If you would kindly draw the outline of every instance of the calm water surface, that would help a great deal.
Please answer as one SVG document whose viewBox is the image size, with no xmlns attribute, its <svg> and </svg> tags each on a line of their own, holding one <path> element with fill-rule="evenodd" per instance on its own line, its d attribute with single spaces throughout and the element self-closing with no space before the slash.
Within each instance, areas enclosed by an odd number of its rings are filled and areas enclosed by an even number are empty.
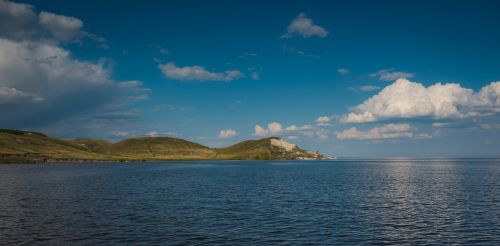
<svg viewBox="0 0 500 246">
<path fill-rule="evenodd" d="M 0 245 L 25 244 L 60 245 L 131 244 L 192 244 L 207 245 L 270 244 L 301 245 L 306 243 L 347 245 L 356 244 L 421 244 L 500 245 L 500 159 L 447 159 L 403 160 L 363 160 L 255 162 L 251 161 L 126 164 L 62 164 L 40 165 L 0 165 Z"/>
</svg>

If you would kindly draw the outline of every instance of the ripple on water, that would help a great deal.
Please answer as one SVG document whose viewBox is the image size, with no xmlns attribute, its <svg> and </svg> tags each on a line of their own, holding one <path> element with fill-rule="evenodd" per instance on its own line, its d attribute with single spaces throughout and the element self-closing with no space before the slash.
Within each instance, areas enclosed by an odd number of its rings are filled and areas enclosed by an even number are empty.
<svg viewBox="0 0 500 246">
<path fill-rule="evenodd" d="M 190 244 L 197 245 L 216 244 L 356 244 L 457 244 L 468 245 L 479 244 L 500 245 L 500 161 L 480 159 L 393 159 L 387 160 L 304 161 L 258 162 L 245 161 L 219 162 L 203 162 L 81 165 L 0 165 L 0 244 L 59 244 L 63 245 L 116 244 Z"/>
</svg>

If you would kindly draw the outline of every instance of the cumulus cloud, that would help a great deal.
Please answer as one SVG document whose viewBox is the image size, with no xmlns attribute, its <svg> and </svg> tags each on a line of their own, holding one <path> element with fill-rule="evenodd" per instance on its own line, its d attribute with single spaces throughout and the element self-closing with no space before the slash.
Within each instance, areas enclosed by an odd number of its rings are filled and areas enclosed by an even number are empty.
<svg viewBox="0 0 500 246">
<path fill-rule="evenodd" d="M 346 75 L 350 73 L 350 70 L 346 68 L 339 68 L 337 71 L 338 73 L 342 75 Z"/>
<path fill-rule="evenodd" d="M 233 137 L 237 135 L 237 132 L 235 130 L 231 129 L 226 129 L 228 130 L 220 130 L 218 137 L 219 138 L 229 138 Z"/>
<path fill-rule="evenodd" d="M 81 35 L 81 29 L 83 26 L 83 22 L 77 18 L 60 15 L 53 14 L 48 12 L 43 11 L 40 12 L 38 17 L 39 21 L 41 27 L 47 30 L 58 40 L 64 41 L 68 41 L 73 39 Z"/>
<path fill-rule="evenodd" d="M 209 71 L 202 66 L 194 65 L 196 66 L 188 66 L 180 67 L 176 66 L 174 62 L 170 62 L 165 64 L 159 64 L 158 68 L 159 68 L 164 75 L 168 78 L 177 80 L 188 81 L 231 81 L 237 79 L 243 78 L 245 75 L 238 70 L 230 70 L 223 72 L 213 72 Z"/>
<path fill-rule="evenodd" d="M 339 139 L 348 139 L 371 140 L 389 139 L 402 138 L 411 138 L 415 137 L 414 129 L 408 124 L 388 124 L 383 126 L 370 129 L 366 131 L 359 130 L 355 127 L 339 132 L 335 132 L 336 137 Z"/>
<path fill-rule="evenodd" d="M 280 133 L 283 129 L 282 125 L 280 123 L 276 122 L 272 122 L 267 125 L 267 128 L 264 128 L 259 125 L 256 125 L 254 129 L 254 135 L 257 136 L 265 136 L 271 134 L 276 134 Z"/>
<path fill-rule="evenodd" d="M 484 87 L 477 93 L 471 89 L 463 88 L 458 84 L 448 83 L 444 84 L 440 83 L 427 87 L 419 83 L 410 81 L 405 79 L 398 79 L 397 81 L 386 87 L 376 95 L 370 98 L 361 104 L 353 108 L 353 112 L 341 118 L 341 122 L 354 123 L 372 122 L 387 119 L 403 118 L 403 119 L 424 117 L 436 119 L 451 119 L 491 115 L 500 112 L 500 82 L 494 82 Z"/>
<path fill-rule="evenodd" d="M 263 127 L 257 124 L 254 128 L 254 135 L 260 137 L 273 135 L 298 137 L 295 135 L 300 135 L 312 138 L 318 138 L 323 139 L 328 138 L 328 131 L 324 129 L 317 129 L 310 124 L 306 124 L 301 126 L 298 126 L 294 124 L 284 127 L 278 122 L 272 122 L 267 125 L 267 127 Z"/>
<path fill-rule="evenodd" d="M 324 37 L 328 36 L 328 31 L 322 27 L 315 24 L 311 19 L 307 17 L 305 13 L 300 13 L 290 24 L 287 29 L 287 33 L 283 34 L 280 38 L 290 38 L 299 35 L 304 38 L 308 38 L 313 36 Z"/>
<path fill-rule="evenodd" d="M 386 81 L 393 81 L 399 79 L 407 79 L 413 77 L 414 75 L 413 73 L 397 71 L 396 72 L 394 68 L 389 69 L 383 69 L 369 75 L 375 78 L 376 76 L 379 80 Z"/>
<path fill-rule="evenodd" d="M 17 41 L 28 40 L 40 42 L 56 43 L 74 41 L 86 37 L 99 43 L 102 48 L 108 47 L 106 39 L 82 30 L 84 23 L 78 18 L 56 14 L 44 11 L 36 14 L 34 6 L 26 4 L 7 1 L 0 1 L 0 36 L 9 39 Z"/>
<path fill-rule="evenodd" d="M 259 125 L 256 125 L 254 128 L 254 135 L 256 136 L 263 137 L 261 136 L 266 136 L 268 132 L 267 129 L 264 128 Z"/>
<path fill-rule="evenodd" d="M 282 125 L 279 123 L 277 122 L 273 122 L 268 124 L 268 130 L 271 134 L 273 133 L 277 133 L 281 131 L 282 129 Z"/>
<path fill-rule="evenodd" d="M 33 9 L 34 7 L 31 5 L 6 1 L 0 1 L 0 36 L 9 38 L 14 39 L 21 39 L 30 38 L 35 35 L 39 33 L 38 18 L 36 14 Z"/>
<path fill-rule="evenodd" d="M 317 125 L 320 126 L 331 126 L 331 123 L 330 122 L 332 121 L 333 117 L 327 116 L 319 116 L 316 120 Z"/>
<path fill-rule="evenodd" d="M 49 124 L 62 119 L 84 114 L 95 114 L 102 111 L 115 109 L 133 98 L 143 98 L 149 93 L 148 89 L 142 87 L 141 82 L 135 81 L 122 83 L 111 78 L 111 72 L 105 59 L 95 62 L 84 61 L 73 58 L 70 52 L 61 46 L 60 42 L 68 41 L 79 34 L 82 25 L 81 21 L 75 18 L 57 15 L 42 11 L 38 16 L 34 11 L 34 7 L 30 5 L 0 1 L 0 116 L 0 124 L 4 127 L 30 127 Z"/>
</svg>

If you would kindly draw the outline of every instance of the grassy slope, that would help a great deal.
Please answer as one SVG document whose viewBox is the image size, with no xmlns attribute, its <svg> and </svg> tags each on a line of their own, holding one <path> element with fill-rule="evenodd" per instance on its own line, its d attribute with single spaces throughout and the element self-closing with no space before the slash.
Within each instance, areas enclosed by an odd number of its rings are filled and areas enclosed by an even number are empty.
<svg viewBox="0 0 500 246">
<path fill-rule="evenodd" d="M 40 162 L 46 160 L 54 161 L 55 160 L 69 160 L 73 159 L 88 160 L 102 160 L 111 159 L 111 157 L 96 153 L 90 152 L 73 143 L 62 140 L 51 138 L 39 133 L 27 132 L 4 130 L 0 130 L 0 163 L 5 162 L 11 162 L 15 161 L 20 162 Z"/>
<path fill-rule="evenodd" d="M 213 159 L 215 156 L 215 151 L 205 146 L 195 143 L 180 139 L 165 137 L 145 138 L 133 138 L 124 140 L 116 143 L 112 143 L 102 140 L 96 140 L 84 138 L 80 138 L 72 140 L 61 140 L 49 137 L 39 133 L 8 130 L 0 130 L 0 163 L 25 162 L 61 161 L 68 160 L 86 160 L 90 161 L 95 160 L 110 161 L 127 160 L 131 161 L 136 160 L 182 160 Z"/>
<path fill-rule="evenodd" d="M 262 160 L 275 159 L 273 152 L 270 146 L 270 138 L 265 138 L 258 140 L 250 140 L 244 141 L 228 147 L 216 149 L 217 155 L 217 159 L 247 159 Z"/>
<path fill-rule="evenodd" d="M 249 140 L 224 148 L 213 149 L 196 143 L 180 139 L 167 137 L 147 137 L 127 139 L 116 143 L 85 138 L 80 138 L 72 140 L 62 140 L 49 137 L 39 133 L 0 129 L 0 163 L 46 162 L 79 160 L 86 161 L 128 161 L 151 160 L 196 160 L 219 159 L 263 160 L 276 159 L 289 159 L 294 157 L 284 155 L 271 145 L 271 137 L 258 140 Z"/>
<path fill-rule="evenodd" d="M 103 140 L 97 140 L 86 138 L 76 138 L 78 139 L 69 140 L 69 142 L 78 145 L 80 149 L 81 148 L 85 149 L 87 151 L 98 153 L 105 153 L 108 148 L 113 145 L 113 143 Z"/>
<path fill-rule="evenodd" d="M 167 137 L 145 137 L 141 138 L 133 138 L 124 140 L 114 144 L 107 149 L 106 153 L 119 156 L 130 156 L 147 159 L 169 159 L 173 160 L 194 159 L 210 159 L 214 158 L 215 154 L 213 150 L 205 146 L 195 143 L 180 139 Z"/>
</svg>

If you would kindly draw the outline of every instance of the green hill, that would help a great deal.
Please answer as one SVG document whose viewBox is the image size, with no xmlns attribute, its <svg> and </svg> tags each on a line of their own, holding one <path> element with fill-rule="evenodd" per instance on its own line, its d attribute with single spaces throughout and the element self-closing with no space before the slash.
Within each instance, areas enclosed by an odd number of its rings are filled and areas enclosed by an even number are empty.
<svg viewBox="0 0 500 246">
<path fill-rule="evenodd" d="M 76 144 L 79 148 L 83 148 L 87 151 L 99 153 L 106 153 L 106 150 L 111 147 L 114 144 L 105 140 L 97 140 L 86 138 L 78 138 L 76 139 L 70 140 L 69 142 Z"/>
<path fill-rule="evenodd" d="M 264 138 L 266 139 L 254 140 L 247 140 L 228 147 L 224 148 L 217 149 L 217 157 L 221 159 L 245 159 L 266 160 L 273 159 L 273 156 L 270 144 L 270 138 Z"/>
<path fill-rule="evenodd" d="M 144 137 L 140 138 L 133 138 L 124 140 L 116 143 L 111 146 L 106 153 L 119 156 L 128 156 L 148 159 L 171 160 L 194 159 L 213 159 L 215 155 L 213 150 L 205 146 L 195 143 L 180 139 L 167 137 Z"/>
<path fill-rule="evenodd" d="M 79 138 L 71 140 L 63 140 L 47 136 L 41 133 L 15 130 L 0 129 L 0 163 L 26 163 L 55 162 L 130 161 L 179 160 L 211 160 L 215 159 L 228 160 L 272 160 L 295 159 L 319 159 L 323 157 L 319 153 L 306 151 L 294 145 L 275 137 L 266 138 L 258 140 L 249 140 L 224 148 L 211 148 L 192 142 L 181 139 L 168 137 L 142 137 L 126 139 L 122 141 L 114 143 L 103 140 L 97 140 L 85 138 Z"/>
<path fill-rule="evenodd" d="M 33 132 L 28 132 L 12 130 L 0 130 L 0 163 L 12 163 L 51 162 L 67 160 L 68 161 L 87 161 L 108 160 L 112 160 L 112 157 L 89 151 L 74 143 L 45 136 L 44 134 Z"/>
<path fill-rule="evenodd" d="M 311 152 L 300 149 L 298 146 L 289 143 L 277 137 L 270 137 L 258 140 L 247 140 L 225 148 L 216 149 L 218 159 L 230 159 L 253 160 L 272 160 L 295 159 L 320 159 L 324 157 L 316 152 Z"/>
</svg>

